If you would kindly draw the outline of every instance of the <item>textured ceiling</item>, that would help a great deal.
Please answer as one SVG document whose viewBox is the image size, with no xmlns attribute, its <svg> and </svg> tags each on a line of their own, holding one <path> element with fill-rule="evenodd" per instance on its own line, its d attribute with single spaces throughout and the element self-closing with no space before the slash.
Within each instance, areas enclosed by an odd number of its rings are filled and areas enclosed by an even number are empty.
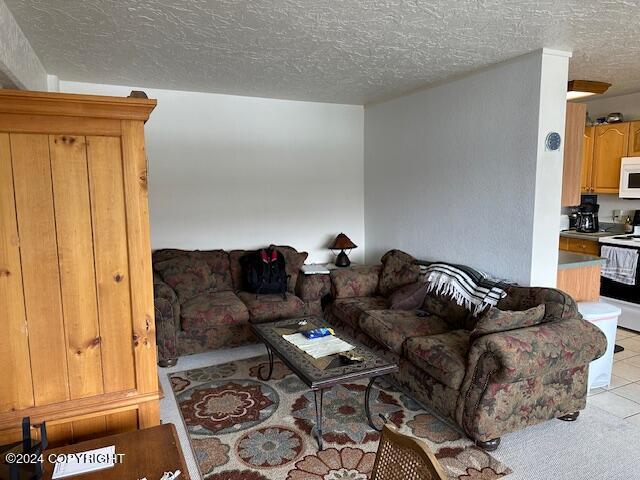
<svg viewBox="0 0 640 480">
<path fill-rule="evenodd" d="M 61 79 L 269 97 L 360 104 L 397 95 L 543 47 L 573 50 L 569 77 L 613 82 L 612 94 L 640 90 L 640 0 L 541 0 L 252 0 L 5 0 L 49 73 L 57 74 Z"/>
</svg>

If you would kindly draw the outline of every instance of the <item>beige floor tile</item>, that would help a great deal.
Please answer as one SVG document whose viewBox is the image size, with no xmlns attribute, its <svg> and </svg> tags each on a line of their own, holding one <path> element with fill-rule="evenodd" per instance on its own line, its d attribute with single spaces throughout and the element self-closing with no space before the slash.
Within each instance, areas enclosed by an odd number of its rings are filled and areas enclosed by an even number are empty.
<svg viewBox="0 0 640 480">
<path fill-rule="evenodd" d="M 626 421 L 640 427 L 640 414 L 638 414 L 625 418 Z"/>
<path fill-rule="evenodd" d="M 631 383 L 624 386 L 612 390 L 612 392 L 620 396 L 622 396 L 640 404 L 640 383 Z"/>
<path fill-rule="evenodd" d="M 625 349 L 625 350 L 614 354 L 614 362 L 615 362 L 633 357 L 638 356 L 640 356 L 640 353 L 630 350 Z"/>
<path fill-rule="evenodd" d="M 616 334 L 616 342 L 618 341 L 638 335 L 637 333 L 619 328 L 618 327 Z"/>
<path fill-rule="evenodd" d="M 640 337 L 630 337 L 622 340 L 616 343 L 622 346 L 627 350 L 629 350 L 640 353 Z"/>
<path fill-rule="evenodd" d="M 640 354 L 636 355 L 634 355 L 624 359 L 625 363 L 627 363 L 635 366 L 640 367 Z M 625 352 L 620 352 L 623 353 Z"/>
<path fill-rule="evenodd" d="M 633 360 L 633 356 L 631 359 L 619 361 L 614 363 L 613 370 L 613 374 L 619 377 L 623 378 L 632 382 L 640 381 L 640 366 L 633 365 L 628 361 Z"/>
<path fill-rule="evenodd" d="M 608 391 L 600 394 L 588 397 L 586 401 L 590 404 L 607 411 L 612 414 L 620 418 L 628 417 L 640 413 L 640 404 L 639 404 L 621 396 L 617 395 L 611 391 Z"/>
<path fill-rule="evenodd" d="M 605 388 L 597 388 L 590 390 L 587 395 L 590 396 L 596 395 L 604 392 L 607 391 Z"/>
<path fill-rule="evenodd" d="M 628 384 L 633 382 L 630 382 L 632 381 L 616 376 L 618 375 L 612 374 L 611 379 L 610 385 L 604 389 L 608 390 L 612 390 Z"/>
</svg>

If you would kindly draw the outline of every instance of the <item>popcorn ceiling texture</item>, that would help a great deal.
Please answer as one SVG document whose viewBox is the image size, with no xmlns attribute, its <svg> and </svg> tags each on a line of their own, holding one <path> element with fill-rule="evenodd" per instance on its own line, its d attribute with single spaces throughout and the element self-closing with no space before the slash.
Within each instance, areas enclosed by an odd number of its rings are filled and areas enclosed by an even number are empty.
<svg viewBox="0 0 640 480">
<path fill-rule="evenodd" d="M 69 80 L 270 97 L 361 104 L 405 93 L 543 47 L 574 51 L 569 77 L 613 82 L 612 94 L 640 89 L 640 42 L 638 36 L 640 1 L 628 0 L 369 0 L 170 0 L 64 0 L 5 0 L 49 72 Z"/>
<path fill-rule="evenodd" d="M 47 90 L 45 69 L 7 7 L 3 0 L 0 0 L 0 87 L 9 88 L 24 88 L 32 90 Z"/>
</svg>

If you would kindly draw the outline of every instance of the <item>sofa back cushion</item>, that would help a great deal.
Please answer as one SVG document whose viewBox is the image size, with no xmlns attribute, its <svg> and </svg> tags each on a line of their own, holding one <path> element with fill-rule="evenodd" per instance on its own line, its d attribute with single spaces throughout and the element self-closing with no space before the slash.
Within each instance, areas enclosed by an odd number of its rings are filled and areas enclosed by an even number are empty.
<svg viewBox="0 0 640 480">
<path fill-rule="evenodd" d="M 332 270 L 330 274 L 333 294 L 336 298 L 365 297 L 375 296 L 377 290 L 381 266 L 376 265 L 374 266 L 360 266 L 347 268 L 343 269 L 339 268 Z"/>
<path fill-rule="evenodd" d="M 198 251 L 193 253 L 202 258 L 209 266 L 211 270 L 212 282 L 213 290 L 217 292 L 233 290 L 233 285 L 230 267 L 229 254 L 223 250 L 211 250 L 207 251 Z"/>
<path fill-rule="evenodd" d="M 382 268 L 379 279 L 378 290 L 381 295 L 388 297 L 392 292 L 405 285 L 417 282 L 420 271 L 420 266 L 414 263 L 415 259 L 410 255 L 399 250 L 391 250 L 381 257 Z"/>
<path fill-rule="evenodd" d="M 564 319 L 575 317 L 578 313 L 577 306 L 572 297 L 560 290 L 551 288 L 539 287 L 531 287 L 511 286 L 507 288 L 507 296 L 498 302 L 497 307 L 502 310 L 515 310 L 513 311 L 527 310 L 541 304 L 545 305 L 544 321 L 556 319 Z"/>
<path fill-rule="evenodd" d="M 229 255 L 230 269 L 233 287 L 234 291 L 241 291 L 243 288 L 242 269 L 241 265 L 240 260 L 243 256 L 251 252 L 244 250 L 230 250 Z"/>
<path fill-rule="evenodd" d="M 154 263 L 154 270 L 161 276 L 162 280 L 172 288 L 176 292 L 181 304 L 199 294 L 213 291 L 213 279 L 210 267 L 204 259 L 191 253 L 186 253 Z"/>
<path fill-rule="evenodd" d="M 470 338 L 471 342 L 477 338 L 484 335 L 528 327 L 542 323 L 545 313 L 545 304 L 541 304 L 526 310 L 514 311 L 509 311 L 501 310 L 495 307 L 489 308 L 485 313 L 481 314 L 472 332 Z"/>
</svg>

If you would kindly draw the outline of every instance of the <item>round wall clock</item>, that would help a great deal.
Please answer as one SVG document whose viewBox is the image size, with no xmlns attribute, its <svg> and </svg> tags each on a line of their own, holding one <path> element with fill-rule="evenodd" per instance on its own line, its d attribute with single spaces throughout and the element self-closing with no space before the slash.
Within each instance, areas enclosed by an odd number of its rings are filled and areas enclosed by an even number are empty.
<svg viewBox="0 0 640 480">
<path fill-rule="evenodd" d="M 557 132 L 550 132 L 546 137 L 545 144 L 547 149 L 551 151 L 555 151 L 559 149 L 561 145 L 561 137 L 559 133 Z"/>
</svg>

